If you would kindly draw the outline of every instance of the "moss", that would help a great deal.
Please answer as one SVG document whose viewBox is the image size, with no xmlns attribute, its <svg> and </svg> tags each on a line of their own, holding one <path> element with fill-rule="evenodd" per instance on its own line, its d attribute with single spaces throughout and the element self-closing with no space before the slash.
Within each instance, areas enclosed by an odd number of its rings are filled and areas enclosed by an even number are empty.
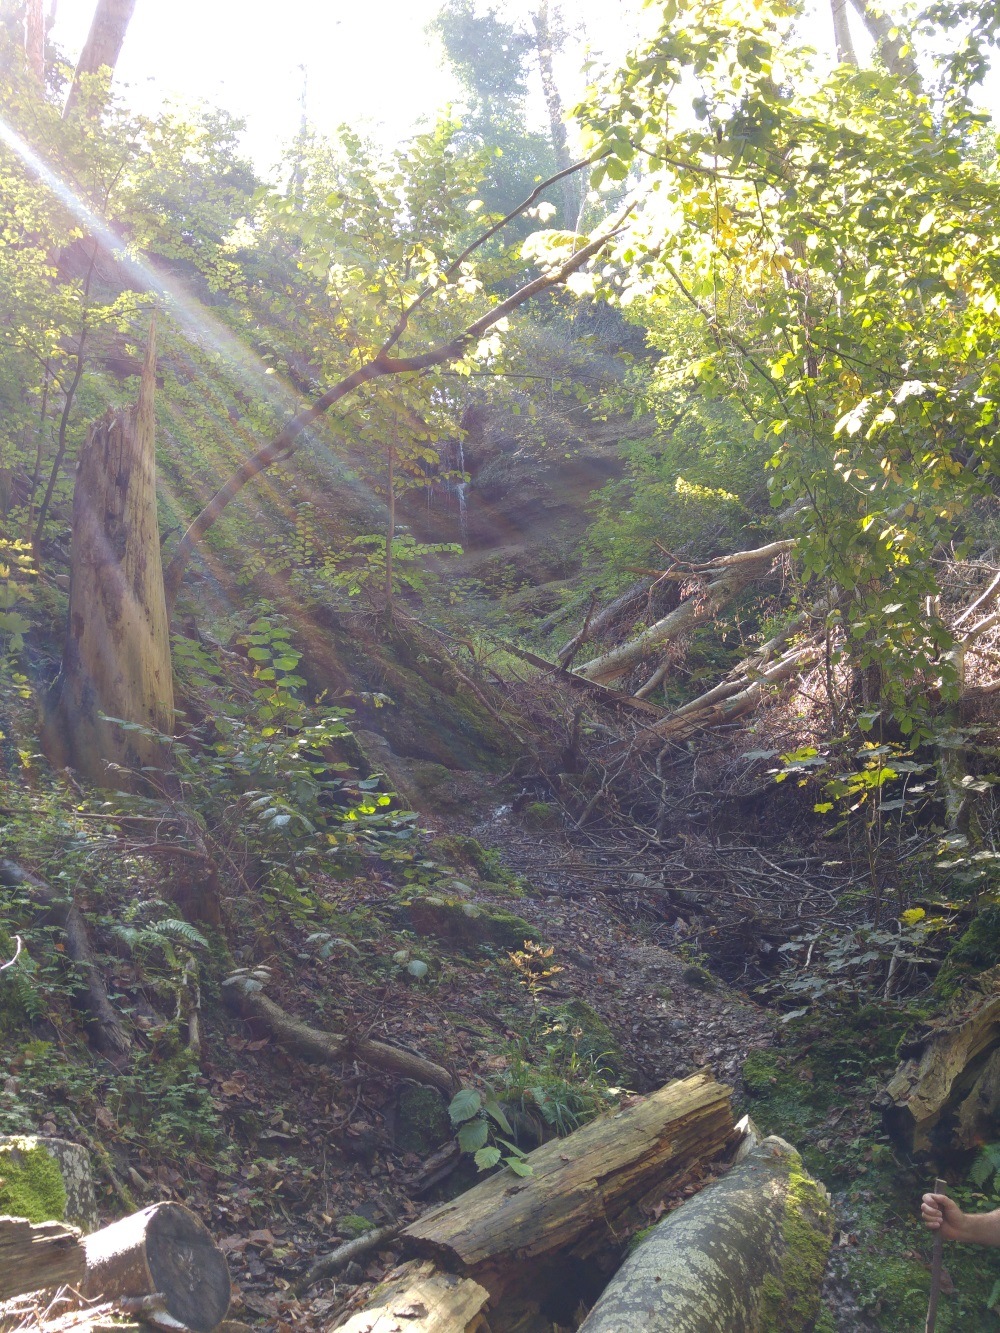
<svg viewBox="0 0 1000 1333">
<path fill-rule="evenodd" d="M 950 951 L 935 980 L 934 989 L 941 998 L 950 999 L 959 989 L 964 979 L 1000 963 L 1000 904 L 990 904 L 980 911 Z"/>
<path fill-rule="evenodd" d="M 700 966 L 690 965 L 683 970 L 681 977 L 684 982 L 694 987 L 707 990 L 714 988 L 715 982 L 710 973 Z"/>
<path fill-rule="evenodd" d="M 796 1333 L 813 1328 L 820 1306 L 820 1287 L 828 1257 L 833 1227 L 832 1209 L 821 1186 L 807 1174 L 796 1153 L 789 1173 L 782 1226 L 784 1246 L 780 1275 L 765 1278 L 759 1333 Z"/>
<path fill-rule="evenodd" d="M 593 1007 L 582 999 L 574 998 L 552 1011 L 557 1045 L 568 1055 L 574 1051 L 585 1060 L 592 1062 L 598 1068 L 620 1076 L 625 1072 L 627 1062 L 607 1023 Z"/>
<path fill-rule="evenodd" d="M 442 1097 L 435 1089 L 422 1086 L 407 1086 L 401 1091 L 397 1102 L 395 1144 L 400 1151 L 415 1153 L 420 1156 L 427 1156 L 451 1137 L 450 1121 Z"/>
<path fill-rule="evenodd" d="M 346 1239 L 355 1239 L 375 1229 L 375 1224 L 367 1218 L 358 1214 L 348 1214 L 338 1219 L 336 1226 L 338 1235 Z"/>
<path fill-rule="evenodd" d="M 66 1193 L 61 1173 L 57 1163 L 47 1150 L 38 1140 L 28 1137 L 14 1137 L 0 1145 L 0 1214 L 26 1218 L 32 1222 L 64 1219 L 66 1206 Z"/>
<path fill-rule="evenodd" d="M 485 944 L 506 950 L 521 949 L 526 940 L 540 941 L 539 932 L 525 920 L 513 914 L 478 903 L 433 894 L 416 899 L 409 904 L 409 919 L 413 929 L 419 934 L 426 935 L 467 947 Z"/>
<path fill-rule="evenodd" d="M 769 1050 L 755 1050 L 750 1052 L 742 1068 L 742 1078 L 746 1092 L 753 1097 L 766 1096 L 777 1083 L 781 1069 L 780 1057 L 774 1052 Z"/>
<path fill-rule="evenodd" d="M 555 804 L 544 802 L 532 802 L 524 807 L 521 813 L 522 820 L 527 827 L 537 829 L 552 829 L 558 827 L 561 822 L 559 809 Z"/>
</svg>

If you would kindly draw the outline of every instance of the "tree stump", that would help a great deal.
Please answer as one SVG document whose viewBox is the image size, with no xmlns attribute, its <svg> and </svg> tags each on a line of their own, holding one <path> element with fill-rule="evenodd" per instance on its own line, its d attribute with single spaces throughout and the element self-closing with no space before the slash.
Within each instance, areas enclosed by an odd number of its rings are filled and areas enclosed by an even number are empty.
<svg viewBox="0 0 1000 1333">
<path fill-rule="evenodd" d="M 137 407 L 110 412 L 91 427 L 79 456 L 73 503 L 69 616 L 61 673 L 49 698 L 43 735 L 47 753 L 56 767 L 71 767 L 90 782 L 120 789 L 146 791 L 149 785 L 142 769 L 165 769 L 164 737 L 173 733 L 173 700 L 171 662 L 157 514 L 154 435 L 155 335 L 152 327 Z"/>
<path fill-rule="evenodd" d="M 798 1153 L 780 1138 L 767 1138 L 724 1176 L 694 1196 L 653 1229 L 615 1275 L 580 1328 L 580 1333 L 619 1333 L 637 1329 L 647 1333 L 803 1333 L 812 1328 L 819 1310 L 819 1290 L 832 1236 L 833 1218 L 826 1191 L 805 1173 Z"/>
<path fill-rule="evenodd" d="M 86 1274 L 82 1290 L 89 1299 L 139 1297 L 160 1293 L 162 1309 L 195 1333 L 212 1333 L 226 1316 L 232 1295 L 227 1262 L 202 1222 L 183 1206 L 173 1203 L 158 1203 L 85 1238 Z"/>
</svg>

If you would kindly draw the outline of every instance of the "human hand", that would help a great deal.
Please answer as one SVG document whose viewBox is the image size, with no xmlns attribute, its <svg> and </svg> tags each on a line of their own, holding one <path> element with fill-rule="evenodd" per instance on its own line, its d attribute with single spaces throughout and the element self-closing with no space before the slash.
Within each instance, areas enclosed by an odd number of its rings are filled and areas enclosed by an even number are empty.
<svg viewBox="0 0 1000 1333">
<path fill-rule="evenodd" d="M 926 1226 L 933 1231 L 938 1232 L 944 1240 L 963 1240 L 965 1235 L 966 1216 L 954 1201 L 945 1194 L 928 1193 L 923 1196 L 921 1204 L 921 1216 Z"/>
</svg>

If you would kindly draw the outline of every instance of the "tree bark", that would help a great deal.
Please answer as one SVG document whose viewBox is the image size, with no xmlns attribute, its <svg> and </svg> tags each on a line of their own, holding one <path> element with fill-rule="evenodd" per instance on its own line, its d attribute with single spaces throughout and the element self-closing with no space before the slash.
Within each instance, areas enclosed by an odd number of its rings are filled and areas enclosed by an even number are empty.
<svg viewBox="0 0 1000 1333">
<path fill-rule="evenodd" d="M 212 1333 L 226 1316 L 232 1296 L 227 1262 L 200 1219 L 182 1205 L 160 1202 L 83 1239 L 87 1270 L 81 1291 L 89 1300 L 135 1298 L 160 1294 L 157 1306 L 194 1333 Z"/>
<path fill-rule="evenodd" d="M 246 978 L 234 978 L 224 984 L 227 1003 L 244 1017 L 255 1020 L 274 1036 L 284 1050 L 308 1060 L 326 1064 L 335 1064 L 354 1057 L 374 1067 L 436 1087 L 450 1097 L 457 1089 L 456 1080 L 447 1070 L 433 1062 L 396 1047 L 370 1039 L 322 1032 L 293 1017 L 251 985 Z"/>
<path fill-rule="evenodd" d="M 868 0 L 850 0 L 854 8 L 861 18 L 875 42 L 878 53 L 889 73 L 898 78 L 905 79 L 918 77 L 917 67 L 911 54 L 902 55 L 903 40 L 898 36 L 892 36 L 894 25 L 892 21 L 878 5 L 874 5 Z"/>
<path fill-rule="evenodd" d="M 88 1035 L 94 1047 L 113 1060 L 119 1060 L 131 1050 L 131 1043 L 118 1013 L 111 1004 L 93 953 L 84 919 L 72 900 L 63 897 L 48 884 L 10 860 L 0 860 L 0 884 L 23 892 L 46 913 L 47 918 L 62 929 L 65 935 L 67 956 L 77 966 L 73 982 L 75 1003 L 83 1012 Z"/>
<path fill-rule="evenodd" d="M 173 699 L 169 641 L 157 520 L 154 440 L 155 332 L 151 329 L 137 407 L 109 413 L 90 429 L 78 463 L 73 505 L 70 604 L 62 671 L 52 693 L 44 730 L 48 755 L 57 767 L 70 767 L 90 782 L 130 790 L 162 789 L 168 762 L 165 740 L 173 731 Z"/>
<path fill-rule="evenodd" d="M 831 0 L 831 8 L 838 62 L 857 66 L 857 59 L 852 40 L 848 18 L 847 0 Z"/>
<path fill-rule="evenodd" d="M 714 1159 L 730 1142 L 734 1130 L 729 1090 L 705 1071 L 665 1086 L 626 1110 L 596 1120 L 564 1138 L 546 1144 L 526 1156 L 533 1174 L 521 1179 L 505 1169 L 454 1200 L 430 1211 L 401 1234 L 404 1252 L 433 1259 L 443 1267 L 477 1278 L 496 1299 L 507 1286 L 529 1281 L 533 1266 L 556 1257 L 587 1260 L 620 1237 L 636 1204 L 652 1195 L 654 1202 L 702 1163 Z"/>
<path fill-rule="evenodd" d="M 137 0 L 98 0 L 87 39 L 80 57 L 68 95 L 63 113 L 64 117 L 70 114 L 79 100 L 83 79 L 87 76 L 96 74 L 106 67 L 113 76 Z"/>
<path fill-rule="evenodd" d="M 658 645 L 676 640 L 699 625 L 714 618 L 719 609 L 755 580 L 767 572 L 776 558 L 794 548 L 794 538 L 771 543 L 761 548 L 735 553 L 694 569 L 692 573 L 704 572 L 709 575 L 709 582 L 702 591 L 689 597 L 674 610 L 629 642 L 581 665 L 576 673 L 599 683 L 606 683 L 623 675 L 646 658 Z"/>
<path fill-rule="evenodd" d="M 768 1138 L 721 1179 L 708 1186 L 657 1225 L 615 1275 L 582 1325 L 580 1333 L 621 1333 L 625 1329 L 656 1333 L 760 1333 L 773 1329 L 811 1330 L 819 1312 L 820 1285 L 833 1233 L 833 1216 L 826 1191 L 805 1173 L 798 1153 L 780 1138 Z"/>
<path fill-rule="evenodd" d="M 79 1287 L 84 1277 L 85 1258 L 78 1230 L 55 1221 L 33 1224 L 22 1218 L 0 1217 L 0 1302 L 22 1294 L 65 1285 Z"/>
<path fill-rule="evenodd" d="M 43 11 L 43 0 L 27 0 L 25 16 L 25 55 L 29 67 L 40 84 L 44 86 L 45 66 L 44 56 L 45 44 L 45 25 Z"/>
</svg>

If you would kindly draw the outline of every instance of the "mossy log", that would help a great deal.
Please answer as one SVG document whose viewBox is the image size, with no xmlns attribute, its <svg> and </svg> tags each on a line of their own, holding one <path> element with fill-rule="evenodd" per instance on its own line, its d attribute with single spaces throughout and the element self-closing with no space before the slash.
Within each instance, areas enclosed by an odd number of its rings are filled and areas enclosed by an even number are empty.
<svg viewBox="0 0 1000 1333">
<path fill-rule="evenodd" d="M 388 1284 L 375 1290 L 373 1303 L 338 1327 L 340 1333 L 388 1333 L 403 1329 L 408 1333 L 476 1333 L 489 1327 L 481 1313 L 488 1302 L 488 1292 L 475 1281 L 436 1271 L 433 1262 L 407 1263 L 393 1276 Z"/>
<path fill-rule="evenodd" d="M 30 1135 L 0 1135 L 0 1212 L 35 1222 L 54 1220 L 68 1223 L 87 1233 L 98 1227 L 97 1205 L 91 1169 L 90 1155 L 84 1145 L 59 1138 Z"/>
<path fill-rule="evenodd" d="M 227 1263 L 204 1224 L 193 1213 L 179 1204 L 159 1202 L 83 1239 L 87 1270 L 81 1290 L 89 1300 L 157 1297 L 157 1307 L 194 1333 L 212 1333 L 226 1316 L 232 1295 Z"/>
<path fill-rule="evenodd" d="M 488 1288 L 494 1299 L 514 1285 L 530 1282 L 533 1271 L 545 1260 L 586 1260 L 617 1240 L 630 1223 L 629 1211 L 642 1200 L 655 1200 L 687 1178 L 700 1163 L 714 1159 L 734 1137 L 729 1088 L 717 1083 L 708 1070 L 668 1085 L 626 1109 L 591 1122 L 564 1139 L 549 1142 L 527 1156 L 533 1174 L 521 1179 L 505 1169 L 457 1198 L 430 1211 L 401 1234 L 405 1253 L 435 1259 L 442 1267 L 474 1278 Z"/>
<path fill-rule="evenodd" d="M 825 1190 L 805 1173 L 798 1153 L 780 1138 L 768 1138 L 721 1179 L 705 1188 L 652 1230 L 614 1276 L 581 1327 L 581 1333 L 616 1333 L 640 1329 L 647 1333 L 805 1333 L 813 1328 L 819 1312 L 820 1286 L 832 1237 L 833 1215 Z"/>
<path fill-rule="evenodd" d="M 901 1063 L 879 1099 L 888 1131 L 909 1150 L 919 1152 L 946 1149 L 971 1149 L 995 1138 L 1000 1116 L 1000 995 L 988 995 L 943 1026 L 932 1029 L 909 1057 Z"/>
<path fill-rule="evenodd" d="M 79 1286 L 83 1279 L 85 1268 L 85 1258 L 78 1229 L 53 1221 L 34 1224 L 23 1218 L 0 1216 L 0 1300 L 5 1301 L 22 1294 L 65 1285 Z"/>
</svg>

